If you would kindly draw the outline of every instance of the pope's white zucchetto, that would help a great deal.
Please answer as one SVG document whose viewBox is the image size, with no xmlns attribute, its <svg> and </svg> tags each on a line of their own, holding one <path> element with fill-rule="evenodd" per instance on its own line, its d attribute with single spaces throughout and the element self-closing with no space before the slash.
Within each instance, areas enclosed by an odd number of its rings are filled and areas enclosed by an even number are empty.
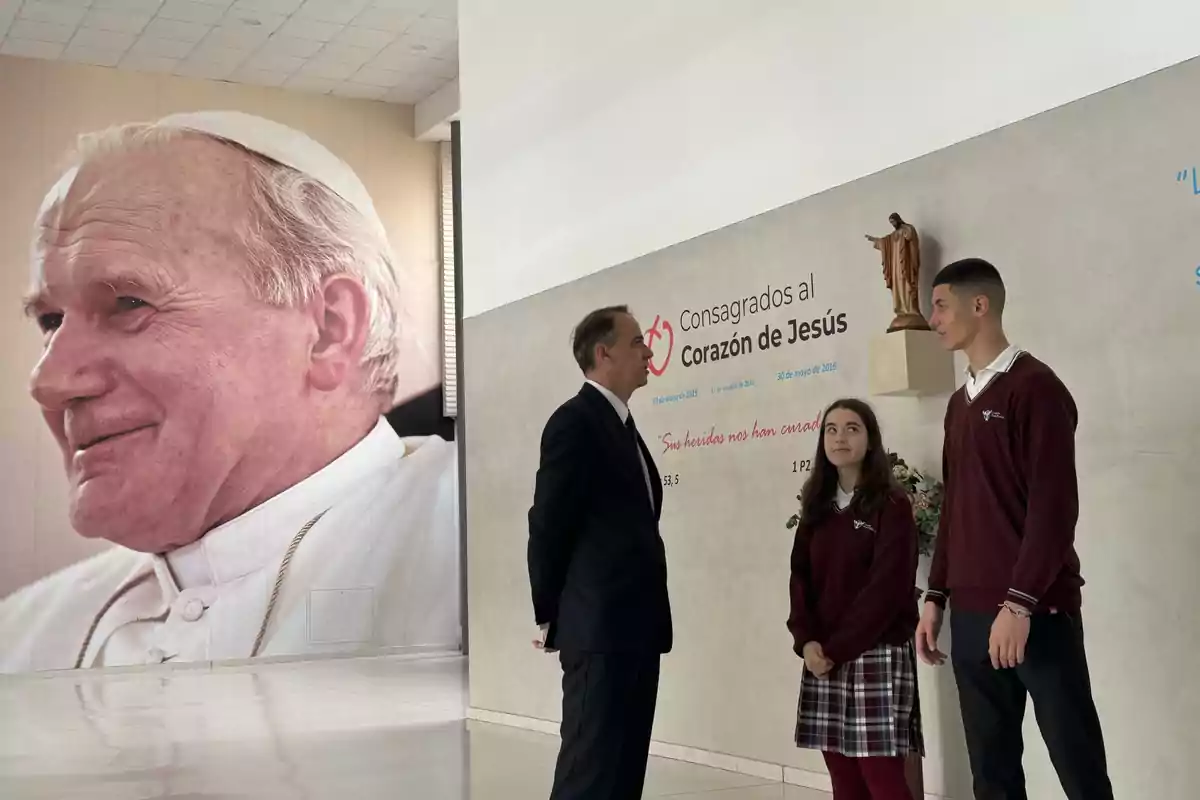
<svg viewBox="0 0 1200 800">
<path fill-rule="evenodd" d="M 169 115 L 153 123 L 154 127 L 196 132 L 227 140 L 293 169 L 322 184 L 357 210 L 386 242 L 386 231 L 365 186 L 351 168 L 326 148 L 305 134 L 274 121 L 237 111 L 201 111 Z"/>
</svg>

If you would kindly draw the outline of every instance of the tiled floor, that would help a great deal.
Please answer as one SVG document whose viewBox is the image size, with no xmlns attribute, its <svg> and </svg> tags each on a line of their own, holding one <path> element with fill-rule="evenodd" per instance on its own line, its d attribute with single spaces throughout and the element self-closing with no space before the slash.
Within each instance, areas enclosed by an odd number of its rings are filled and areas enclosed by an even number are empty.
<svg viewBox="0 0 1200 800">
<path fill-rule="evenodd" d="M 465 665 L 461 659 L 408 660 L 381 658 L 139 673 L 0 680 L 0 796 L 6 800 L 251 800 L 373 800 L 377 798 L 427 800 L 535 800 L 547 797 L 558 742 L 552 736 L 464 721 Z M 678 762 L 652 758 L 644 797 L 671 797 L 675 800 L 828 800 L 828 795 Z"/>
</svg>

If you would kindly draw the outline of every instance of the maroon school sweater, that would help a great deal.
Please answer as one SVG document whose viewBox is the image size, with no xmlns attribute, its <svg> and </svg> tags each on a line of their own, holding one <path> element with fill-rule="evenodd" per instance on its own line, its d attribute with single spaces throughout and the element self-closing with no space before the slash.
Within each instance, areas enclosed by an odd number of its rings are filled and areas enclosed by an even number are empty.
<svg viewBox="0 0 1200 800">
<path fill-rule="evenodd" d="M 972 401 L 962 387 L 951 397 L 946 414 L 943 465 L 946 492 L 926 599 L 944 606 L 948 597 L 956 608 L 991 613 L 1007 600 L 1033 611 L 1079 609 L 1083 582 L 1074 543 L 1078 506 L 1074 443 L 1078 412 L 1069 391 L 1050 368 L 1027 353 L 1020 353 L 1007 372 L 998 373 Z"/>
<path fill-rule="evenodd" d="M 914 635 L 918 617 L 914 593 L 918 540 L 911 504 L 904 494 L 898 491 L 880 511 L 867 517 L 859 514 L 855 503 L 843 510 L 833 510 L 810 532 L 797 528 L 791 559 L 791 613 L 788 621 L 796 653 L 802 656 L 805 643 L 819 641 L 826 656 L 836 664 L 848 663 L 879 644 L 901 645 Z"/>
</svg>

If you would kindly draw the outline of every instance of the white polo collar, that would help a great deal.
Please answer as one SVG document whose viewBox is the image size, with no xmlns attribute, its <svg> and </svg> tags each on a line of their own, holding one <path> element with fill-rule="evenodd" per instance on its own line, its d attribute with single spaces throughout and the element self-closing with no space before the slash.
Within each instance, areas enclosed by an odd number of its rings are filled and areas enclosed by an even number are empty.
<svg viewBox="0 0 1200 800">
<path fill-rule="evenodd" d="M 1007 373 L 1018 358 L 1023 352 L 1018 346 L 1011 344 L 1000 353 L 989 365 L 976 373 L 972 373 L 969 363 L 965 369 L 966 379 L 965 390 L 969 399 L 973 399 L 988 386 L 997 375 Z"/>
</svg>

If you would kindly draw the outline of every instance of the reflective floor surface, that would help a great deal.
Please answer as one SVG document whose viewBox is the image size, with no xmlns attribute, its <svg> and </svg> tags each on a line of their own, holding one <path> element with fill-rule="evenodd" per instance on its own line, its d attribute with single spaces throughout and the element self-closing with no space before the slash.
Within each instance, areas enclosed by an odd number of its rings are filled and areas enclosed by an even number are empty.
<svg viewBox="0 0 1200 800">
<path fill-rule="evenodd" d="M 463 659 L 418 659 L 376 658 L 68 677 L 0 679 L 0 797 L 9 800 L 249 800 L 373 800 L 377 798 L 427 800 L 537 800 L 547 798 L 558 743 L 555 737 L 464 720 L 466 668 Z M 670 797 L 681 800 L 829 800 L 829 795 L 699 766 L 652 758 L 644 798 Z"/>
</svg>

